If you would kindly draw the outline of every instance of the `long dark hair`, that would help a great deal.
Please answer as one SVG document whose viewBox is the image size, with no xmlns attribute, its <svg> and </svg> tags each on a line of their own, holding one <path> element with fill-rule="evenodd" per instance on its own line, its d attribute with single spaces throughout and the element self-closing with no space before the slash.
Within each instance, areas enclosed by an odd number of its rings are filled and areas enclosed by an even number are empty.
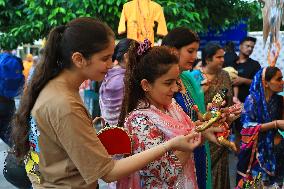
<svg viewBox="0 0 284 189">
<path fill-rule="evenodd" d="M 200 40 L 197 34 L 191 30 L 185 27 L 179 27 L 172 30 L 163 38 L 162 43 L 163 46 L 167 46 L 174 47 L 177 49 L 179 49 L 190 44 L 194 42 L 200 42 Z"/>
<path fill-rule="evenodd" d="M 120 40 L 116 46 L 114 50 L 114 53 L 112 57 L 112 61 L 114 62 L 116 60 L 120 63 L 124 61 L 124 54 L 127 53 L 132 42 L 133 43 L 139 43 L 135 41 L 135 40 L 127 38 L 124 38 Z"/>
<path fill-rule="evenodd" d="M 150 83 L 154 83 L 156 79 L 163 75 L 163 74 L 167 73 L 173 64 L 178 64 L 178 58 L 174 50 L 164 46 L 160 47 L 154 47 L 149 50 L 142 55 L 141 56 L 137 55 L 138 44 L 132 44 L 128 52 L 129 61 L 126 67 L 126 72 L 124 81 L 125 85 L 124 97 L 118 124 L 119 126 L 123 127 L 126 116 L 137 107 L 139 101 L 143 100 L 147 100 L 145 97 L 145 93 L 140 84 L 143 79 L 146 79 Z"/>
<path fill-rule="evenodd" d="M 34 74 L 31 81 L 28 85 L 21 99 L 19 108 L 14 117 L 13 121 L 12 136 L 12 140 L 14 144 L 14 151 L 16 155 L 20 160 L 23 159 L 29 150 L 28 136 L 30 128 L 29 124 L 31 111 L 41 91 L 49 81 L 59 75 L 63 69 L 68 69 L 72 67 L 71 55 L 75 52 L 80 52 L 87 60 L 94 54 L 107 48 L 109 44 L 110 39 L 114 37 L 113 31 L 105 24 L 97 20 L 90 18 L 77 18 L 65 25 L 54 28 L 49 34 L 41 62 L 36 66 Z"/>
</svg>

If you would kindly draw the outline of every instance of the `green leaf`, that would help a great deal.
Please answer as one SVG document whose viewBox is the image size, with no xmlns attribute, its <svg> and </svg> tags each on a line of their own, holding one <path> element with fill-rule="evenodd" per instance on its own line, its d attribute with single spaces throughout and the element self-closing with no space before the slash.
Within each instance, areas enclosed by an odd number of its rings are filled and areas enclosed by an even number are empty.
<svg viewBox="0 0 284 189">
<path fill-rule="evenodd" d="M 21 16 L 21 12 L 20 11 L 16 11 L 15 14 L 19 16 Z"/>
<path fill-rule="evenodd" d="M 60 7 L 58 8 L 58 12 L 63 13 L 61 14 L 66 14 L 66 10 L 64 8 Z"/>
<path fill-rule="evenodd" d="M 5 6 L 5 0 L 0 0 L 0 6 Z"/>
<path fill-rule="evenodd" d="M 42 7 L 39 7 L 38 9 L 38 13 L 41 15 L 43 15 L 44 11 Z"/>
</svg>

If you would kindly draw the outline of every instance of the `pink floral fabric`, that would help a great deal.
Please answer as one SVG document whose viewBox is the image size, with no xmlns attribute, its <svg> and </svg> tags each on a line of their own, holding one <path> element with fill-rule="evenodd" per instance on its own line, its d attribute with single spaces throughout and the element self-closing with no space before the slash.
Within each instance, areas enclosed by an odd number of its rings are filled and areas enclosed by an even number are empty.
<svg viewBox="0 0 284 189">
<path fill-rule="evenodd" d="M 167 113 L 162 112 L 152 105 L 148 108 L 139 108 L 131 113 L 127 118 L 125 124 L 126 129 L 128 129 L 133 141 L 133 153 L 135 154 L 158 145 L 175 136 L 188 133 L 194 126 L 191 120 L 174 101 L 167 109 Z M 181 164 L 173 151 L 168 151 L 165 155 L 149 164 L 138 172 L 140 179 L 140 188 L 147 189 L 157 188 L 166 189 L 184 188 L 185 189 L 197 189 L 195 170 L 193 158 L 190 158 L 184 167 Z"/>
</svg>

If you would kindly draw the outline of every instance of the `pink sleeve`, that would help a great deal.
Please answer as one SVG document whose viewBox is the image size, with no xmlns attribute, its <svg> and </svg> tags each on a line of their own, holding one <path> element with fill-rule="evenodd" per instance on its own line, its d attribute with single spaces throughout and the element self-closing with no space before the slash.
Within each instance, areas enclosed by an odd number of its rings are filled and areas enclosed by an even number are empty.
<svg viewBox="0 0 284 189">
<path fill-rule="evenodd" d="M 138 115 L 131 118 L 128 123 L 127 128 L 132 136 L 133 144 L 132 148 L 134 154 L 156 146 L 166 141 L 164 135 L 147 116 L 142 115 Z M 145 167 L 140 171 L 140 175 L 144 177 L 149 177 L 153 179 L 153 177 L 161 181 L 165 182 L 169 185 L 172 185 L 176 181 L 177 177 L 182 171 L 182 166 L 175 154 L 171 151 L 170 151 L 160 158 L 152 162 Z M 146 183 L 147 185 L 147 180 Z"/>
</svg>

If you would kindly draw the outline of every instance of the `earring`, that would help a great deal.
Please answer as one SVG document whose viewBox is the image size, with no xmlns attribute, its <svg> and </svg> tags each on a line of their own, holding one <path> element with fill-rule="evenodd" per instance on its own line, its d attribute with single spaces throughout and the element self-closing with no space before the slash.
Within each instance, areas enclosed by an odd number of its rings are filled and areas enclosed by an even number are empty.
<svg viewBox="0 0 284 189">
<path fill-rule="evenodd" d="M 143 90 L 146 92 L 149 90 L 147 88 Z"/>
</svg>

